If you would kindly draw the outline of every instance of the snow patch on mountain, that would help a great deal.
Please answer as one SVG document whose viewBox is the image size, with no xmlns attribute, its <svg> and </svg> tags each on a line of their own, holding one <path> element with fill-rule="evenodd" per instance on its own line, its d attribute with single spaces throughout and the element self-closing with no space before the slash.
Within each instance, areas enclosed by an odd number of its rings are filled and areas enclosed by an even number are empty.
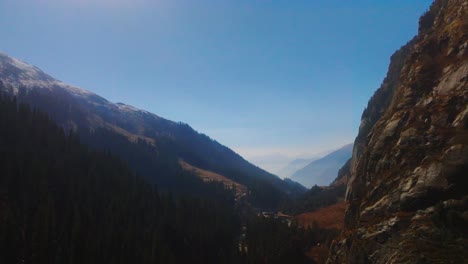
<svg viewBox="0 0 468 264">
<path fill-rule="evenodd" d="M 119 110 L 125 111 L 128 112 L 140 112 L 142 113 L 155 115 L 145 110 L 140 109 L 120 102 L 119 102 L 115 104 Z"/>
<path fill-rule="evenodd" d="M 15 93 L 18 93 L 20 86 L 28 89 L 37 88 L 41 88 L 51 90 L 57 87 L 63 88 L 71 94 L 76 96 L 87 97 L 95 94 L 84 89 L 68 85 L 60 81 L 53 78 L 34 66 L 15 58 L 13 58 L 4 53 L 0 52 L 0 80 L 12 86 Z"/>
<path fill-rule="evenodd" d="M 0 51 L 0 81 L 11 88 L 13 93 L 17 95 L 21 89 L 45 89 L 51 91 L 55 89 L 61 89 L 73 96 L 84 100 L 89 104 L 93 105 L 96 107 L 103 106 L 109 109 L 116 108 L 121 112 L 134 114 L 137 113 L 148 114 L 156 118 L 160 117 L 147 111 L 122 103 L 115 103 L 110 102 L 96 94 L 84 89 L 69 85 L 50 76 L 38 68 L 32 65 L 12 57 Z"/>
</svg>

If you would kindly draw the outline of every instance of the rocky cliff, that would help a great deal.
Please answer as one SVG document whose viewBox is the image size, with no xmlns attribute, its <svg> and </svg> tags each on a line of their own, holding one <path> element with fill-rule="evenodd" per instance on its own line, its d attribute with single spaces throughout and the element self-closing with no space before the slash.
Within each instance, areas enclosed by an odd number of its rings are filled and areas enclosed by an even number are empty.
<svg viewBox="0 0 468 264">
<path fill-rule="evenodd" d="M 346 197 L 349 204 L 346 214 L 344 231 L 340 240 L 332 245 L 328 263 L 465 263 L 468 259 L 468 168 L 468 0 L 436 0 L 428 11 L 420 19 L 418 35 L 392 56 L 387 76 L 382 85 L 372 98 L 363 114 L 359 134 L 355 142 Z"/>
</svg>

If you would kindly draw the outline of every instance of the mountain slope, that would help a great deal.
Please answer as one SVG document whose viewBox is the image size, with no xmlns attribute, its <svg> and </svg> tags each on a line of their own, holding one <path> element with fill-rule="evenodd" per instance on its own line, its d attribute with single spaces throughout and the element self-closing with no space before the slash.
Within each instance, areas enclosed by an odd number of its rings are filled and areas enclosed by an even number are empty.
<svg viewBox="0 0 468 264">
<path fill-rule="evenodd" d="M 158 190 L 141 178 L 132 174 L 125 163 L 106 153 L 91 151 L 79 142 L 75 134 L 68 136 L 44 114 L 8 99 L 0 91 L 0 263 L 143 263 L 239 263 L 236 259 L 240 219 L 235 215 L 234 196 L 220 186 L 203 183 L 193 176 L 190 187 L 200 190 L 199 195 L 183 199 L 160 194 Z"/>
<path fill-rule="evenodd" d="M 278 204 L 280 199 L 288 195 L 303 191 L 275 176 L 249 163 L 233 151 L 206 136 L 195 131 L 188 125 L 167 120 L 156 115 L 121 103 L 115 104 L 91 92 L 65 84 L 49 76 L 36 67 L 10 57 L 2 53 L 0 57 L 0 81 L 1 89 L 11 95 L 15 95 L 19 101 L 30 104 L 48 113 L 60 125 L 66 129 L 76 131 L 84 142 L 96 149 L 109 151 L 127 161 L 134 171 L 162 187 L 177 189 L 181 182 L 177 176 L 181 168 L 178 163 L 179 158 L 198 168 L 220 174 L 232 180 L 248 187 L 252 192 L 252 198 L 261 206 L 269 207 Z"/>
<path fill-rule="evenodd" d="M 382 85 L 372 98 L 363 114 L 360 130 L 355 142 L 350 170 L 351 177 L 348 183 L 346 198 L 349 203 L 345 218 L 345 224 L 342 240 L 332 246 L 329 263 L 465 263 L 468 258 L 466 247 L 468 240 L 468 233 L 466 228 L 468 208 L 467 174 L 468 166 L 468 2 L 463 0 L 436 0 L 428 11 L 420 19 L 418 36 L 393 55 L 387 76 Z"/>
<path fill-rule="evenodd" d="M 329 154 L 324 157 L 317 160 L 313 161 L 301 169 L 295 172 L 290 178 L 297 181 L 305 186 L 309 188 L 314 185 L 325 186 L 331 183 L 336 177 L 339 170 L 346 162 L 350 158 L 352 154 L 352 144 L 349 144 Z"/>
</svg>

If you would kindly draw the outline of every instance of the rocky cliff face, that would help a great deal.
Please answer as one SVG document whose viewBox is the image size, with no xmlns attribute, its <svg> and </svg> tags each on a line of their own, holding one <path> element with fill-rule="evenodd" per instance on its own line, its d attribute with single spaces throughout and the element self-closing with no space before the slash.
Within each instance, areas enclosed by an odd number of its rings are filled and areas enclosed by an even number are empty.
<svg viewBox="0 0 468 264">
<path fill-rule="evenodd" d="M 468 184 L 468 0 L 436 0 L 428 12 L 421 17 L 418 35 L 393 55 L 387 76 L 382 85 L 372 98 L 363 114 L 361 127 L 354 147 L 346 198 L 349 203 L 342 239 L 331 246 L 329 263 L 464 263 L 468 258 Z"/>
</svg>

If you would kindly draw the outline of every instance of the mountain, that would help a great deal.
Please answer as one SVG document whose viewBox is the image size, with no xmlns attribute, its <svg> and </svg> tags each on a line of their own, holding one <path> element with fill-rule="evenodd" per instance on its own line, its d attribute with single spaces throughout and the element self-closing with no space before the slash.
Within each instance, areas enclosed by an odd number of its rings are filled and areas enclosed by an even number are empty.
<svg viewBox="0 0 468 264">
<path fill-rule="evenodd" d="M 345 217 L 344 230 L 339 241 L 332 246 L 328 263 L 465 263 L 468 258 L 466 247 L 468 240 L 467 222 L 468 206 L 467 174 L 468 170 L 468 2 L 464 0 L 436 0 L 420 19 L 418 35 L 401 48 L 392 56 L 387 76 L 379 89 L 375 92 L 362 116 L 362 121 L 354 146 L 352 159 L 348 169 L 350 177 L 347 186 L 346 200 L 349 204 Z"/>
<path fill-rule="evenodd" d="M 287 177 L 291 177 L 294 173 L 300 169 L 304 168 L 307 165 L 317 159 L 295 159 L 287 164 L 287 165 L 277 172 L 278 175 L 284 178 Z"/>
<path fill-rule="evenodd" d="M 315 185 L 324 186 L 328 185 L 336 178 L 338 171 L 346 162 L 352 155 L 352 151 L 353 145 L 349 144 L 337 150 L 332 152 L 324 157 L 317 160 L 313 161 L 301 169 L 300 169 L 292 174 L 291 179 L 297 181 L 303 185 L 309 188 Z"/>
<path fill-rule="evenodd" d="M 250 191 L 249 199 L 254 205 L 262 207 L 275 207 L 281 200 L 305 191 L 305 187 L 299 190 L 297 185 L 285 181 L 251 164 L 233 151 L 203 134 L 199 133 L 186 124 L 168 120 L 146 111 L 121 103 L 113 103 L 89 91 L 66 84 L 53 78 L 36 67 L 2 53 L 0 53 L 0 90 L 16 98 L 20 102 L 29 104 L 47 113 L 62 127 L 78 134 L 83 142 L 94 149 L 108 151 L 127 162 L 132 170 L 158 186 L 169 190 L 190 189 L 184 182 L 181 172 L 180 160 L 201 170 L 216 173 L 247 187 Z"/>
</svg>

